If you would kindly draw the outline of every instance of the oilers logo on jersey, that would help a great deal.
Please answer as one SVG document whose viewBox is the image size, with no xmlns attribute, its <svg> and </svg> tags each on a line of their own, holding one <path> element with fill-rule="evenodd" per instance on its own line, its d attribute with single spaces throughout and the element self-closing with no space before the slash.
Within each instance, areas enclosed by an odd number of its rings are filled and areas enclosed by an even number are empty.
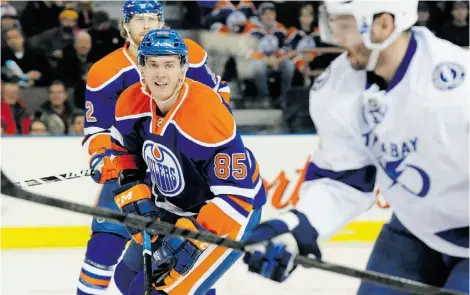
<svg viewBox="0 0 470 295">
<path fill-rule="evenodd" d="M 161 144 L 150 141 L 145 141 L 143 147 L 143 155 L 149 169 L 153 183 L 157 185 L 159 192 L 166 197 L 175 197 L 183 191 L 185 184 L 181 167 L 177 158 L 171 150 Z"/>
</svg>

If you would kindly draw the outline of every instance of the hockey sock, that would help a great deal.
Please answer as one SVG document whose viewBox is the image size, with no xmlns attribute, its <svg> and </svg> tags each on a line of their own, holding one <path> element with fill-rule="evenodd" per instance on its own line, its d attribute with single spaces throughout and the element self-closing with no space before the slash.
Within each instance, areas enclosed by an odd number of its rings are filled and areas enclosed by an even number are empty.
<svg viewBox="0 0 470 295">
<path fill-rule="evenodd" d="M 114 272 L 114 269 L 123 251 L 128 240 L 127 239 L 114 234 L 106 233 L 94 233 L 91 237 L 88 243 L 84 263 L 82 267 L 79 279 L 77 293 L 79 295 L 100 294 L 104 294 L 108 287 Z"/>
</svg>

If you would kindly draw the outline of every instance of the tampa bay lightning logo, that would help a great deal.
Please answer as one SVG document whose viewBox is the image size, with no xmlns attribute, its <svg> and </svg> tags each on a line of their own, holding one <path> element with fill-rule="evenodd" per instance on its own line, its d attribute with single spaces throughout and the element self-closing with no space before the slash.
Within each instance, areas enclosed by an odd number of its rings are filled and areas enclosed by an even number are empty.
<svg viewBox="0 0 470 295">
<path fill-rule="evenodd" d="M 377 135 L 373 132 L 370 132 L 363 135 L 365 141 L 365 145 L 375 154 L 380 165 L 391 181 L 389 188 L 398 185 L 410 193 L 419 197 L 425 197 L 429 192 L 431 185 L 430 177 L 422 168 L 410 163 L 408 157 L 409 155 L 418 151 L 418 138 L 416 137 L 411 138 L 398 143 L 386 142 L 381 142 Z"/>
<path fill-rule="evenodd" d="M 397 185 L 401 185 L 404 189 L 413 194 L 419 197 L 425 197 L 428 193 L 430 189 L 430 179 L 426 172 L 422 169 L 414 165 L 408 164 L 404 164 L 405 157 L 395 161 L 391 161 L 381 164 L 384 170 L 393 182 L 390 187 Z M 412 187 L 411 185 L 400 182 L 400 178 L 404 172 L 411 173 L 415 173 L 418 178 L 421 179 L 421 184 L 417 184 L 416 187 Z"/>
<path fill-rule="evenodd" d="M 441 90 L 451 90 L 459 87 L 465 78 L 465 72 L 464 68 L 460 65 L 455 63 L 449 62 L 441 63 L 437 65 L 433 71 L 432 75 L 433 83 L 435 87 Z"/>
<path fill-rule="evenodd" d="M 181 167 L 177 158 L 170 149 L 158 143 L 150 141 L 145 141 L 143 147 L 143 153 L 144 159 L 150 171 L 152 183 L 156 185 L 161 194 L 167 197 L 171 197 L 176 196 L 183 191 L 185 184 Z"/>
</svg>

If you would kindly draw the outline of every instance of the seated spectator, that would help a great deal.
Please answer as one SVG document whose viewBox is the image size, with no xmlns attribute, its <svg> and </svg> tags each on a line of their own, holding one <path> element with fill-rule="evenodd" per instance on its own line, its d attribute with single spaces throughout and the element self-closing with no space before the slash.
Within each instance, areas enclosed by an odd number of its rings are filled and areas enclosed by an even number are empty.
<svg viewBox="0 0 470 295">
<path fill-rule="evenodd" d="M 21 25 L 18 19 L 16 9 L 8 3 L 2 1 L 0 9 L 1 9 L 1 29 L 4 30 L 14 27 L 19 28 L 21 28 Z M 4 45 L 3 43 L 2 46 Z"/>
<path fill-rule="evenodd" d="M 2 83 L 2 89 L 1 116 L 2 126 L 4 129 L 4 134 L 10 135 L 21 134 L 28 134 L 28 130 L 31 122 L 31 119 L 27 113 L 26 109 L 23 105 L 20 99 L 20 89 L 17 84 L 9 83 Z"/>
<path fill-rule="evenodd" d="M 91 1 L 86 1 L 82 0 L 77 2 L 78 18 L 77 24 L 80 29 L 87 29 L 91 28 L 94 16 L 93 7 L 93 2 Z"/>
<path fill-rule="evenodd" d="M 235 11 L 228 16 L 226 20 L 226 24 L 218 26 L 218 31 L 221 33 L 231 33 L 238 34 L 243 32 L 246 24 L 247 23 L 247 19 L 245 15 L 241 12 L 239 11 Z"/>
<path fill-rule="evenodd" d="M 268 84 L 268 79 L 271 73 L 276 73 L 280 75 L 281 83 L 280 99 L 283 100 L 290 87 L 294 73 L 295 65 L 286 53 L 284 46 L 287 35 L 286 27 L 276 21 L 276 15 L 275 6 L 269 2 L 264 2 L 259 7 L 259 25 L 249 21 L 243 33 L 250 34 L 259 40 L 259 46 L 258 50 L 251 54 L 249 58 L 252 62 L 255 83 L 258 91 L 258 95 L 263 102 L 266 98 L 269 102 L 270 94 Z"/>
<path fill-rule="evenodd" d="M 41 48 L 44 52 L 48 53 L 49 61 L 54 68 L 57 66 L 58 61 L 62 59 L 64 54 L 63 51 L 67 46 L 73 45 L 74 39 L 74 33 L 76 33 L 77 25 L 78 13 L 72 9 L 68 9 L 61 12 L 59 16 L 60 26 L 50 29 L 40 34 L 33 37 L 31 42 Z"/>
<path fill-rule="evenodd" d="M 425 2 L 419 2 L 418 7 L 418 20 L 416 24 L 414 25 L 418 26 L 422 26 L 430 28 L 430 22 L 429 24 L 430 19 L 430 15 L 429 4 Z"/>
<path fill-rule="evenodd" d="M 468 13 L 468 6 L 467 2 L 463 1 L 457 1 L 453 3 L 453 11 L 452 9 L 453 20 L 447 23 L 438 29 L 436 31 L 436 36 L 449 41 L 457 45 L 462 46 L 469 46 L 469 36 Z"/>
<path fill-rule="evenodd" d="M 87 75 L 88 72 L 92 65 L 94 60 L 90 58 L 91 40 L 91 36 L 85 31 L 80 31 L 75 38 L 74 46 L 70 46 L 64 49 L 64 58 L 59 63 L 57 69 L 57 79 L 60 79 L 68 87 L 74 88 L 74 95 L 73 102 L 76 107 L 83 109 L 84 107 L 84 99 Z"/>
<path fill-rule="evenodd" d="M 59 15 L 64 8 L 61 1 L 25 1 L 27 2 L 26 6 L 21 15 L 20 19 L 24 32 L 27 37 L 30 37 L 34 35 L 39 34 L 49 29 L 59 26 Z"/>
<path fill-rule="evenodd" d="M 206 26 L 212 30 L 220 31 L 220 27 L 227 24 L 227 19 L 232 13 L 237 12 L 244 14 L 245 18 L 249 19 L 256 16 L 256 9 L 254 3 L 251 1 L 234 1 L 222 0 L 218 1 L 215 7 L 209 16 L 208 15 L 205 22 Z"/>
<path fill-rule="evenodd" d="M 84 134 L 84 118 L 85 114 L 83 110 L 78 110 L 73 113 L 71 117 L 71 122 L 69 134 L 72 135 L 78 135 L 83 136 Z"/>
<path fill-rule="evenodd" d="M 2 70 L 2 80 L 12 82 L 20 82 L 22 86 L 46 86 L 50 84 L 52 77 L 52 70 L 50 66 L 47 62 L 45 54 L 41 50 L 33 48 L 27 44 L 25 44 L 25 40 L 19 28 L 10 28 L 5 31 L 4 35 L 6 46 L 2 50 L 1 62 Z"/>
<path fill-rule="evenodd" d="M 35 119 L 41 120 L 45 122 L 49 128 L 49 133 L 57 135 L 62 134 L 67 134 L 69 129 L 69 123 L 72 115 L 76 110 L 74 106 L 68 101 L 68 95 L 64 83 L 60 81 L 54 81 L 49 88 L 49 101 L 47 101 L 41 105 L 40 109 L 35 112 Z"/>
<path fill-rule="evenodd" d="M 40 136 L 49 135 L 49 130 L 47 125 L 44 121 L 38 120 L 33 120 L 29 128 L 29 135 L 38 135 Z"/>
<path fill-rule="evenodd" d="M 91 49 L 90 56 L 92 56 L 92 60 L 96 61 L 124 45 L 125 41 L 120 35 L 120 31 L 116 28 L 111 26 L 111 21 L 107 13 L 103 11 L 97 11 L 93 16 L 92 25 L 91 29 L 88 31 L 91 36 L 92 41 L 92 45 Z"/>
</svg>

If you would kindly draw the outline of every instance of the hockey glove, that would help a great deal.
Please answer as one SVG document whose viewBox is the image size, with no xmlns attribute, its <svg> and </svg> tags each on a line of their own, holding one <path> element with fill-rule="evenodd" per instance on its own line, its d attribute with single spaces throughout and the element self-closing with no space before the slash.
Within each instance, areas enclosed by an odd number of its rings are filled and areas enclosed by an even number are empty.
<svg viewBox="0 0 470 295">
<path fill-rule="evenodd" d="M 163 290 L 171 285 L 182 276 L 188 273 L 204 250 L 210 245 L 210 244 L 190 239 L 186 239 L 174 236 L 167 236 L 162 240 L 162 245 L 158 250 L 153 253 L 154 267 L 156 269 L 154 272 L 154 285 L 157 290 Z M 183 228 L 195 231 L 204 230 L 193 218 L 180 218 L 176 223 L 177 227 Z"/>
<path fill-rule="evenodd" d="M 158 214 L 157 209 L 151 197 L 151 188 L 141 181 L 135 181 L 126 184 L 114 190 L 115 197 L 114 200 L 123 213 L 130 214 L 134 214 L 147 217 L 156 220 L 158 219 Z M 141 245 L 143 240 L 141 230 L 133 227 L 126 227 L 128 232 L 134 237 L 132 238 Z M 156 234 L 149 231 L 150 235 L 152 237 L 151 241 L 154 242 L 158 237 Z"/>
<path fill-rule="evenodd" d="M 117 170 L 111 159 L 111 150 L 107 149 L 102 149 L 98 152 L 94 153 L 90 160 L 90 167 L 93 173 L 92 176 L 93 180 L 97 183 L 101 183 L 102 184 L 110 180 L 117 178 Z"/>
<path fill-rule="evenodd" d="M 248 235 L 244 242 L 247 252 L 242 260 L 248 265 L 249 271 L 257 273 L 269 279 L 279 282 L 284 281 L 292 272 L 296 267 L 294 260 L 297 255 L 315 256 L 317 259 L 321 259 L 321 253 L 317 244 L 318 233 L 310 224 L 305 215 L 295 210 L 291 210 L 277 219 L 273 219 L 262 223 L 253 229 Z"/>
</svg>

